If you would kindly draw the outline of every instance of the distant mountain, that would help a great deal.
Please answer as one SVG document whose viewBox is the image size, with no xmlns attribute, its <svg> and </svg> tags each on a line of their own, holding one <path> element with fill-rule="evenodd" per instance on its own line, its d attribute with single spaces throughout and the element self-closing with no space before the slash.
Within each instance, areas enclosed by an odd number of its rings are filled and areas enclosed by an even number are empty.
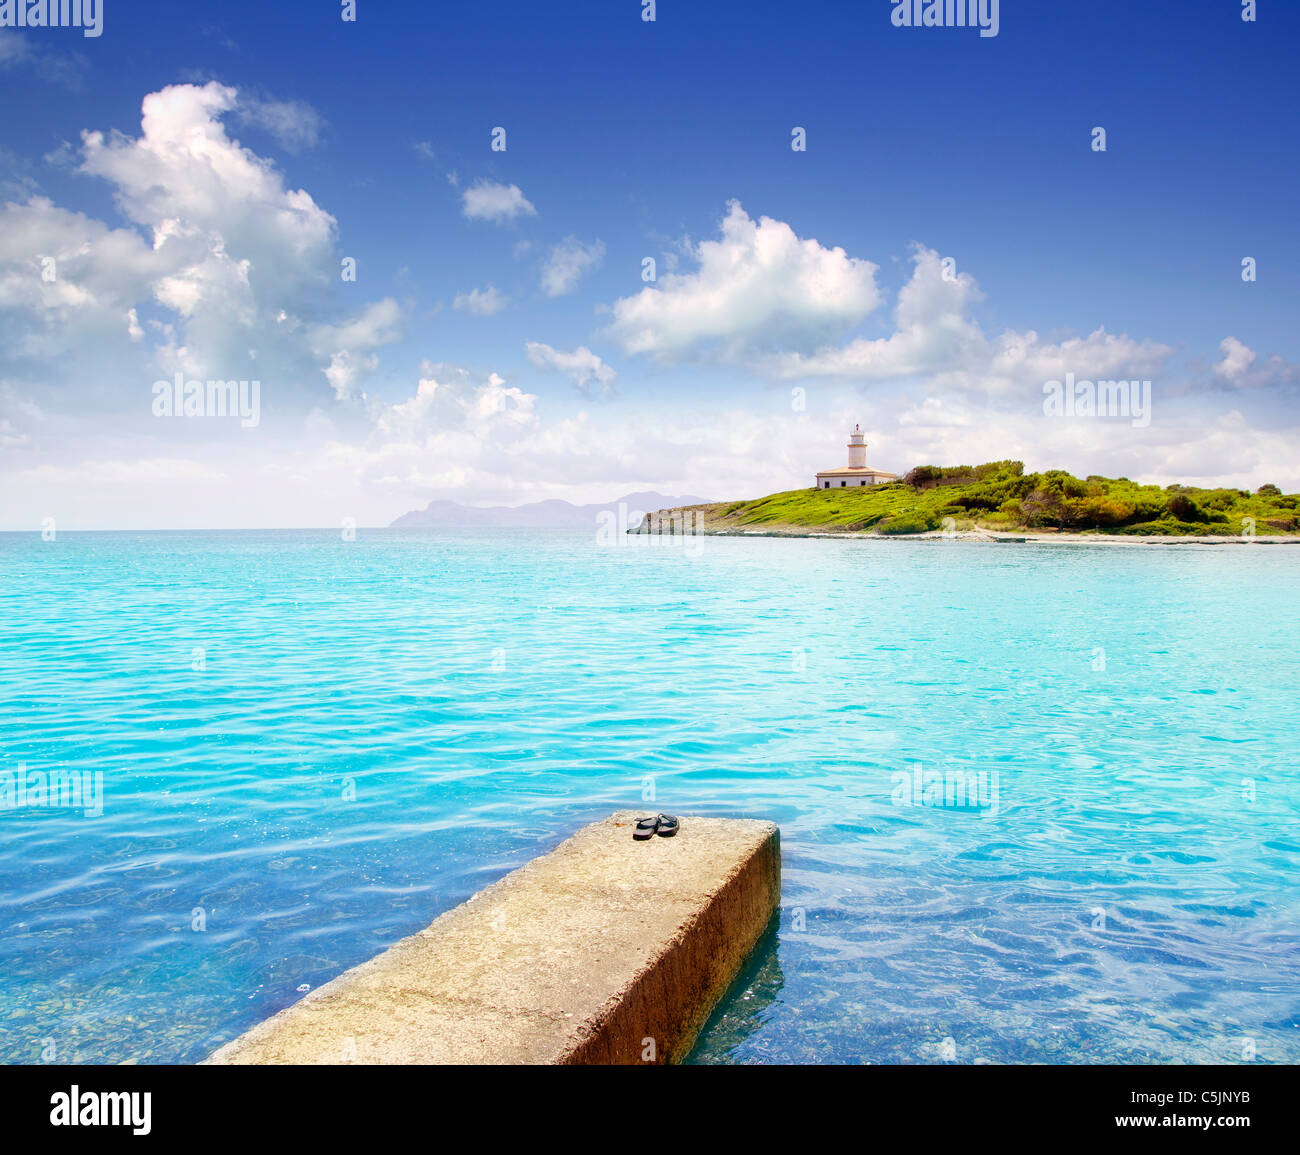
<svg viewBox="0 0 1300 1155">
<path fill-rule="evenodd" d="M 389 528 L 596 528 L 599 513 L 608 510 L 616 513 L 620 503 L 626 504 L 630 515 L 635 512 L 645 513 L 678 506 L 707 504 L 707 499 L 691 496 L 667 496 L 654 492 L 640 492 L 626 495 L 606 503 L 579 505 L 555 499 L 517 506 L 472 507 L 449 501 L 432 501 L 422 510 L 414 510 L 397 518 Z"/>
</svg>

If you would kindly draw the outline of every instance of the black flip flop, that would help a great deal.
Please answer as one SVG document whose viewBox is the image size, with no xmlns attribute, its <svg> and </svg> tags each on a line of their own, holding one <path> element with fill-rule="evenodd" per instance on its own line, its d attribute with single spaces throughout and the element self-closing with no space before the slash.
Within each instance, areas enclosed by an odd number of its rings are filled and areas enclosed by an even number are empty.
<svg viewBox="0 0 1300 1155">
<path fill-rule="evenodd" d="M 661 815 L 639 819 L 633 832 L 633 840 L 647 840 L 653 837 L 659 827 Z"/>
<path fill-rule="evenodd" d="M 657 819 L 658 825 L 657 833 L 663 837 L 672 837 L 678 832 L 679 826 L 679 820 L 675 817 L 664 814 L 660 814 Z"/>
</svg>

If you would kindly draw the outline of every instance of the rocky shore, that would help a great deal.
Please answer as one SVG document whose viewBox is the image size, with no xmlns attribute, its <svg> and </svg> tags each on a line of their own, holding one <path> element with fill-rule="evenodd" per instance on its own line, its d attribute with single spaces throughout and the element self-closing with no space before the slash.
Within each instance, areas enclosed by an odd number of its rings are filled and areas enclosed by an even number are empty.
<svg viewBox="0 0 1300 1155">
<path fill-rule="evenodd" d="M 1207 534 L 1191 535 L 1131 534 L 1099 531 L 1069 532 L 1048 529 L 994 530 L 981 527 L 902 534 L 886 534 L 868 530 L 832 530 L 788 524 L 771 524 L 755 529 L 730 521 L 722 511 L 728 506 L 707 504 L 663 509 L 646 514 L 641 521 L 627 530 L 629 534 L 799 538 L 830 538 L 879 541 L 956 540 L 996 543 L 1057 544 L 1141 546 L 1146 545 L 1275 545 L 1300 544 L 1300 534 L 1272 533 L 1252 535 Z"/>
</svg>

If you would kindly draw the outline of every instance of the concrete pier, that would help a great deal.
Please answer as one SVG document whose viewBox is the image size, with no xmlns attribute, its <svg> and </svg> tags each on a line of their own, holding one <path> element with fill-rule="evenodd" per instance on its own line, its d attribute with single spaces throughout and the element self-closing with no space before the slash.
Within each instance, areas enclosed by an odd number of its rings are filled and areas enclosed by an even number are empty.
<svg viewBox="0 0 1300 1155">
<path fill-rule="evenodd" d="M 780 900 L 779 831 L 769 822 L 682 816 L 676 837 L 633 841 L 632 826 L 646 811 L 624 811 L 584 828 L 550 853 L 518 869 L 383 953 L 338 977 L 215 1052 L 206 1062 L 226 1064 L 317 1063 L 607 1064 L 662 1063 L 684 1059 L 708 1016 L 757 942 Z"/>
</svg>

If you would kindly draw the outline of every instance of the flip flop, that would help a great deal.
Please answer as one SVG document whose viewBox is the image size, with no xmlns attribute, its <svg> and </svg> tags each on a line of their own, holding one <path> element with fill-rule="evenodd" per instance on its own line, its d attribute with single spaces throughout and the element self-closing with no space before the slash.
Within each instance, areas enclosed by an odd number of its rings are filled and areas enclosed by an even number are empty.
<svg viewBox="0 0 1300 1155">
<path fill-rule="evenodd" d="M 647 840 L 651 838 L 659 827 L 660 816 L 652 816 L 638 820 L 633 833 L 634 840 Z"/>
<path fill-rule="evenodd" d="M 672 837 L 678 832 L 679 826 L 679 820 L 675 817 L 664 814 L 660 814 L 657 819 L 658 825 L 657 833 L 663 837 Z"/>
</svg>

